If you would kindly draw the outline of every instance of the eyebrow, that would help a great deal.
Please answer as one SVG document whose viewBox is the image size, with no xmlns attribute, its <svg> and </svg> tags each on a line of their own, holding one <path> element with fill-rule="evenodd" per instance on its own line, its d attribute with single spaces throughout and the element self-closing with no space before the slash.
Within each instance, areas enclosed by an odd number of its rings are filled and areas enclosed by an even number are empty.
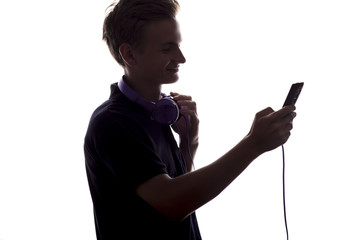
<svg viewBox="0 0 360 240">
<path fill-rule="evenodd" d="M 162 43 L 161 46 L 170 45 L 176 45 L 176 46 L 180 44 L 182 41 L 182 37 L 180 36 L 178 36 L 175 41 L 172 41 L 172 40 Z"/>
<path fill-rule="evenodd" d="M 169 41 L 161 44 L 161 46 L 165 47 L 166 46 L 174 45 L 178 46 L 182 41 L 182 39 L 178 39 L 180 40 L 176 42 L 174 41 Z"/>
</svg>

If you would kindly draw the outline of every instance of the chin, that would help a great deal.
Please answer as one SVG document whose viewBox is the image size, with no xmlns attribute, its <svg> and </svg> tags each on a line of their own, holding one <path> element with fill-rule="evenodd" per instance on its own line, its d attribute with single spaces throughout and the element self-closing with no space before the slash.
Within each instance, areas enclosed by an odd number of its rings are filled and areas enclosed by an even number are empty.
<svg viewBox="0 0 360 240">
<path fill-rule="evenodd" d="M 163 79 L 162 84 L 169 84 L 176 83 L 179 79 L 179 77 L 177 73 L 175 74 L 171 75 L 173 76 L 168 76 Z"/>
</svg>

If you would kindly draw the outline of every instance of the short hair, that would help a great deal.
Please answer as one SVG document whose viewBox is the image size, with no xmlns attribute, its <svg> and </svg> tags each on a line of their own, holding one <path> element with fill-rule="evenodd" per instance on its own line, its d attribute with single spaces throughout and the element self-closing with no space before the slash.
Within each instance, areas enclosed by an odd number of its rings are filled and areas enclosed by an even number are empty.
<svg viewBox="0 0 360 240">
<path fill-rule="evenodd" d="M 109 11 L 104 21 L 103 28 L 103 39 L 107 44 L 112 55 L 121 66 L 126 66 L 119 52 L 119 48 L 123 43 L 127 43 L 133 46 L 135 49 L 142 46 L 144 29 L 150 22 L 159 20 L 170 19 L 175 19 L 177 13 L 179 8 L 179 3 L 175 0 L 118 0 L 109 6 L 107 9 Z"/>
</svg>

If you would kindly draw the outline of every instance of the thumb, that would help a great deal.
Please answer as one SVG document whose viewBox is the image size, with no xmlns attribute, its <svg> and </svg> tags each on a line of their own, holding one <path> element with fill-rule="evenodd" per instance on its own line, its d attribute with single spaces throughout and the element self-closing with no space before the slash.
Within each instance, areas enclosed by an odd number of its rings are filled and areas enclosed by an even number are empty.
<svg viewBox="0 0 360 240">
<path fill-rule="evenodd" d="M 295 106 L 291 105 L 287 106 L 286 106 L 276 112 L 271 113 L 271 117 L 275 119 L 276 118 L 280 118 L 285 116 L 291 112 L 293 112 L 296 108 Z"/>
<path fill-rule="evenodd" d="M 274 112 L 274 110 L 270 107 L 268 107 L 262 110 L 257 113 L 256 112 L 255 118 L 258 119 L 262 117 L 266 116 Z"/>
</svg>

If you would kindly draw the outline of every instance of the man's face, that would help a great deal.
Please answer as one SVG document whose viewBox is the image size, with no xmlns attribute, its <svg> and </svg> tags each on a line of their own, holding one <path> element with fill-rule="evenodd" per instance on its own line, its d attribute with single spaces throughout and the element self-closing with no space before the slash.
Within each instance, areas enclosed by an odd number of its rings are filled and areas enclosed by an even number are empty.
<svg viewBox="0 0 360 240">
<path fill-rule="evenodd" d="M 179 47 L 180 46 L 181 38 L 178 25 L 175 20 L 161 20 L 149 24 L 145 29 L 143 46 L 138 50 L 136 52 L 136 70 L 139 75 L 154 84 L 162 84 L 175 83 L 178 79 L 179 64 L 185 63 L 185 59 Z"/>
</svg>

